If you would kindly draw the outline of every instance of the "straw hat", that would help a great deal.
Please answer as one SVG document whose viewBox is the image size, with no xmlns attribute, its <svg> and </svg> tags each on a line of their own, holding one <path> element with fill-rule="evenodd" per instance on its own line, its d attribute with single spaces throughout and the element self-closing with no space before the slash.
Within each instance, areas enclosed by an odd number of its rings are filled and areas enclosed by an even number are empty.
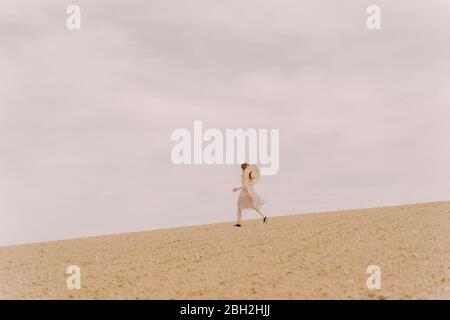
<svg viewBox="0 0 450 320">
<path fill-rule="evenodd" d="M 248 184 L 252 185 L 257 183 L 260 177 L 260 171 L 257 165 L 252 164 L 252 165 L 247 166 L 244 171 L 243 176 L 245 180 Z"/>
</svg>

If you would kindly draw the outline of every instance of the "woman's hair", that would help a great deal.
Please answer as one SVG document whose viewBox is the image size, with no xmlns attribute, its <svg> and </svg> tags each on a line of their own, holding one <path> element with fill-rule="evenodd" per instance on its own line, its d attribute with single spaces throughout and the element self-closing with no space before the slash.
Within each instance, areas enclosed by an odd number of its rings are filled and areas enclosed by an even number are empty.
<svg viewBox="0 0 450 320">
<path fill-rule="evenodd" d="M 244 163 L 242 164 L 241 165 L 241 169 L 244 170 L 250 165 L 248 163 Z"/>
</svg>

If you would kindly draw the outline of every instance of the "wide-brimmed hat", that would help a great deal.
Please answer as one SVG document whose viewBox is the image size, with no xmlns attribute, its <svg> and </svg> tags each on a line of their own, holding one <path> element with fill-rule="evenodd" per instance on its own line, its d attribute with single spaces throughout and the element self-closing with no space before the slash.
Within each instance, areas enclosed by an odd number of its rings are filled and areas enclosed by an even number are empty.
<svg viewBox="0 0 450 320">
<path fill-rule="evenodd" d="M 257 165 L 252 164 L 252 165 L 247 166 L 244 171 L 243 176 L 245 180 L 247 183 L 252 185 L 257 183 L 260 177 L 260 171 Z"/>
</svg>

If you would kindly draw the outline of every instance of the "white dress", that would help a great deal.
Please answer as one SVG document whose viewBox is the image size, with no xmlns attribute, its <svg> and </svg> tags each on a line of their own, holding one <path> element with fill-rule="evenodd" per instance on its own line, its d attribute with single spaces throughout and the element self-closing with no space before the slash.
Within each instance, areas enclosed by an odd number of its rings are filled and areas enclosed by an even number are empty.
<svg viewBox="0 0 450 320">
<path fill-rule="evenodd" d="M 242 210 L 245 209 L 258 209 L 264 204 L 264 200 L 257 194 L 253 186 L 253 185 L 248 184 L 243 177 L 242 175 L 241 177 L 242 188 L 241 190 L 238 201 L 238 208 Z"/>
</svg>

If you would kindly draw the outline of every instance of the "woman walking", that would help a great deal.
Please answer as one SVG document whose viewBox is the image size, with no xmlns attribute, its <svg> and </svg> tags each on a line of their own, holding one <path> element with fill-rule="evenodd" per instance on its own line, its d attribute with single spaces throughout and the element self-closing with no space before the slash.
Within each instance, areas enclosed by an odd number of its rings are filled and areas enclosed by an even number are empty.
<svg viewBox="0 0 450 320">
<path fill-rule="evenodd" d="M 241 179 L 241 187 L 234 188 L 232 192 L 240 191 L 239 200 L 238 198 L 237 220 L 236 227 L 241 227 L 242 210 L 247 209 L 253 209 L 260 214 L 263 219 L 263 223 L 267 223 L 268 219 L 262 212 L 260 207 L 265 203 L 259 196 L 254 189 L 253 185 L 258 181 L 260 176 L 259 169 L 256 165 L 250 165 L 245 163 L 241 165 L 242 172 Z"/>
</svg>

